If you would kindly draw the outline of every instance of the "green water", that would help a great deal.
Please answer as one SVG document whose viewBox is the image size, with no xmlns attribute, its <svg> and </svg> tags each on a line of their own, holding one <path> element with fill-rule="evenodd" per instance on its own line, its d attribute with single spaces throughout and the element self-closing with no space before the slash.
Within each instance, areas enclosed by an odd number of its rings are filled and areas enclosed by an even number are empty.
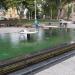
<svg viewBox="0 0 75 75">
<path fill-rule="evenodd" d="M 69 41 L 69 38 L 70 40 L 68 33 L 69 35 L 69 33 L 62 30 L 63 31 L 61 31 L 57 29 L 52 30 L 52 32 L 51 34 L 51 30 L 46 30 L 40 29 L 38 33 L 36 34 L 31 35 L 30 41 L 29 39 L 28 41 L 26 37 L 28 37 L 24 34 L 14 33 L 9 34 L 11 33 L 1 33 L 0 36 L 0 60 L 2 60 L 14 58 L 17 56 L 20 56 L 28 54 L 35 52 L 37 52 L 41 50 L 46 48 L 51 47 L 65 43 Z"/>
</svg>

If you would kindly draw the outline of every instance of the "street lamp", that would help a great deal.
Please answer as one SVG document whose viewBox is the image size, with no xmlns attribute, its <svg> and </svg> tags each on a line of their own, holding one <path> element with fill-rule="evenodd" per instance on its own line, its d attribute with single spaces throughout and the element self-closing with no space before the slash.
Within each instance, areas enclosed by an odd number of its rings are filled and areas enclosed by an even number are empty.
<svg viewBox="0 0 75 75">
<path fill-rule="evenodd" d="M 37 8 L 36 0 L 34 1 L 35 5 L 35 21 L 37 19 L 36 16 L 36 6 Z"/>
<path fill-rule="evenodd" d="M 37 5 L 36 0 L 34 1 L 35 7 L 35 20 L 34 24 L 37 29 L 38 27 L 38 23 L 36 13 L 37 15 Z"/>
</svg>

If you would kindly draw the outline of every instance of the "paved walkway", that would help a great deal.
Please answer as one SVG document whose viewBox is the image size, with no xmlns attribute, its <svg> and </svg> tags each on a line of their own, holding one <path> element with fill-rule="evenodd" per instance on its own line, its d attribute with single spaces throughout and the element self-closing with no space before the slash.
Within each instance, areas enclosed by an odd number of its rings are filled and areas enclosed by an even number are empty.
<svg viewBox="0 0 75 75">
<path fill-rule="evenodd" d="M 75 56 L 73 57 L 72 57 L 60 63 L 46 69 L 34 75 L 75 75 Z"/>
<path fill-rule="evenodd" d="M 75 56 L 75 51 L 72 51 L 65 53 L 64 54 L 60 55 L 59 56 L 49 59 L 47 61 L 43 61 L 44 62 L 39 63 L 23 69 L 12 73 L 8 75 L 64 75 L 65 71 L 68 72 L 68 71 L 66 71 L 66 70 L 68 70 L 69 68 L 71 69 L 70 64 L 69 63 L 73 60 L 70 60 L 71 59 L 74 58 L 74 61 L 75 61 L 75 57 L 74 56 Z M 61 66 L 64 61 L 64 64 L 63 65 L 64 65 L 65 69 Z M 66 64 L 65 63 L 67 60 L 68 62 Z M 75 75 L 75 74 L 70 74 L 70 75 Z M 70 61 L 68 61 L 69 59 Z M 59 67 L 58 65 L 60 65 Z M 67 68 L 66 66 L 68 66 Z M 62 71 L 60 72 L 60 70 Z M 67 75 L 69 75 L 68 73 Z M 75 67 L 73 66 L 73 67 Z M 61 74 L 61 73 L 63 73 Z M 59 63 L 59 64 L 58 64 Z M 68 63 L 68 64 L 67 64 Z M 65 65 L 64 64 L 65 64 Z M 66 65 L 67 64 L 67 65 Z M 73 64 L 74 65 L 74 64 Z M 68 65 L 69 65 L 69 66 Z M 68 69 L 67 69 L 68 68 Z M 72 71 L 72 70 L 71 70 Z M 58 73 L 59 73 L 59 74 Z M 66 75 L 66 74 L 65 74 Z"/>
</svg>

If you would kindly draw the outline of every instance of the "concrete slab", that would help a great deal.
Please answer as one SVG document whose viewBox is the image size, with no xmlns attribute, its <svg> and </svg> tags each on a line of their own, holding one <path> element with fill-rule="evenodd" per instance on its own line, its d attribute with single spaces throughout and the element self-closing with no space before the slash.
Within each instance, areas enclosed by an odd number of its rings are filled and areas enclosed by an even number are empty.
<svg viewBox="0 0 75 75">
<path fill-rule="evenodd" d="M 60 63 L 48 68 L 49 69 L 46 69 L 34 75 L 75 75 L 75 56 L 73 57 L 72 57 Z"/>
<path fill-rule="evenodd" d="M 52 67 L 57 64 L 62 62 L 63 61 L 64 61 L 70 58 L 75 56 L 75 50 L 73 51 L 71 51 L 58 56 L 47 60 L 39 63 L 37 64 L 35 64 L 26 68 L 23 69 L 9 74 L 7 75 L 39 75 L 40 73 L 41 72 L 51 67 Z M 47 75 L 45 73 L 42 75 Z M 51 75 L 50 72 L 49 75 Z"/>
</svg>

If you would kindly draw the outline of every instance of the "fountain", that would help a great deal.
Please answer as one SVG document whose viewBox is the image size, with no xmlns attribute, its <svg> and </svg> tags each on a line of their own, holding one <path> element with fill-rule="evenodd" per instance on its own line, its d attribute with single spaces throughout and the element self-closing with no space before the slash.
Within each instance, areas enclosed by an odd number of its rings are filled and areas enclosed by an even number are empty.
<svg viewBox="0 0 75 75">
<path fill-rule="evenodd" d="M 39 31 L 36 30 L 36 28 L 25 28 L 25 29 L 20 31 L 19 33 L 22 34 L 26 34 L 27 35 L 27 39 L 30 40 L 30 38 L 31 34 L 35 34 Z"/>
</svg>

